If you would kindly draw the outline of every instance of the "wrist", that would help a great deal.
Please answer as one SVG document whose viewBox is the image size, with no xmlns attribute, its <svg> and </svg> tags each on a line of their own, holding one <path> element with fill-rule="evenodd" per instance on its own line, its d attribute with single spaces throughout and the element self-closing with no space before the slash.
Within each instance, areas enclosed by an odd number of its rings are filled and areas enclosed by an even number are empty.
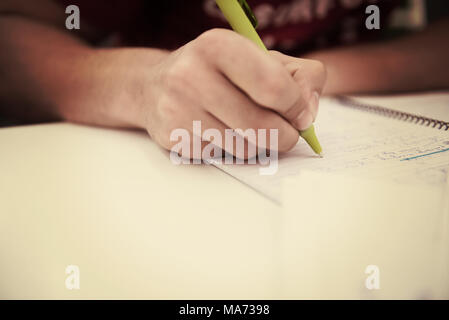
<svg viewBox="0 0 449 320">
<path fill-rule="evenodd" d="M 149 49 L 109 49 L 107 50 L 92 50 L 84 54 L 69 82 L 71 88 L 62 91 L 67 92 L 62 102 L 57 104 L 65 107 L 60 111 L 63 118 L 71 121 L 97 125 L 131 128 L 145 128 L 144 108 L 151 104 L 151 98 L 155 96 L 156 87 L 152 85 L 151 68 L 166 56 L 166 52 Z"/>
</svg>

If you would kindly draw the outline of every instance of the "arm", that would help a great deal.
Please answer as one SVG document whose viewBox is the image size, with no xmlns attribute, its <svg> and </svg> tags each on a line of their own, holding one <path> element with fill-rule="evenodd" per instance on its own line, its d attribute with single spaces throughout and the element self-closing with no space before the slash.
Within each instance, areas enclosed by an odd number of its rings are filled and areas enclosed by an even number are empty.
<svg viewBox="0 0 449 320">
<path fill-rule="evenodd" d="M 325 71 L 321 63 L 285 56 L 279 53 L 266 54 L 250 41 L 228 30 L 210 30 L 174 52 L 149 48 L 135 49 L 131 48 L 99 49 L 94 48 L 62 28 L 22 14 L 2 15 L 0 10 L 0 106 L 0 111 L 30 121 L 63 120 L 94 125 L 146 129 L 156 142 L 169 150 L 176 143 L 169 138 L 173 129 L 187 129 L 191 134 L 193 121 L 201 120 L 204 128 L 218 129 L 224 138 L 226 129 L 277 129 L 279 134 L 278 151 L 287 151 L 295 146 L 299 137 L 298 129 L 303 130 L 310 126 L 318 111 L 318 96 L 322 91 L 325 80 Z M 236 155 L 236 148 L 227 151 Z M 237 157 L 246 157 L 255 155 L 242 154 Z"/>
<path fill-rule="evenodd" d="M 137 126 L 137 105 L 126 100 L 134 95 L 133 88 L 128 76 L 130 71 L 142 70 L 139 62 L 152 66 L 168 53 L 157 50 L 141 50 L 137 49 L 121 50 L 95 50 L 84 41 L 52 26 L 52 22 L 43 24 L 18 14 L 0 14 L 0 44 L 2 48 L 0 52 L 0 112 L 29 122 L 65 119 L 71 121 L 97 125 L 118 126 Z M 134 74 L 136 79 L 143 76 L 141 72 Z M 63 19 L 60 25 L 64 26 Z"/>
<path fill-rule="evenodd" d="M 319 60 L 326 65 L 328 72 L 328 82 L 324 91 L 329 94 L 356 93 L 405 91 L 449 88 L 449 41 L 449 18 L 432 25 L 424 31 L 407 37 L 385 43 L 377 43 L 313 53 L 307 57 Z"/>
</svg>

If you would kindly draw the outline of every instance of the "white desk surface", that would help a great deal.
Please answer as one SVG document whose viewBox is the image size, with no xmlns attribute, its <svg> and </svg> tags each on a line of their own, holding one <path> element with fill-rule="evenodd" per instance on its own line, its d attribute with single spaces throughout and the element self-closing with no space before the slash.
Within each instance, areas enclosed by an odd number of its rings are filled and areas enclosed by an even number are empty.
<svg viewBox="0 0 449 320">
<path fill-rule="evenodd" d="M 282 222 L 282 209 L 264 197 L 214 167 L 202 166 L 175 166 L 168 160 L 168 153 L 157 146 L 145 133 L 94 128 L 67 124 L 52 124 L 0 129 L 0 299 L 34 298 L 45 299 L 111 298 L 136 299 L 268 299 L 280 297 L 278 278 L 279 273 L 280 229 Z M 65 286 L 66 275 L 65 270 L 68 265 L 77 265 L 80 269 L 80 290 L 68 290 Z M 432 96 L 437 114 L 448 115 L 446 108 L 449 94 Z M 388 103 L 388 107 L 395 107 L 399 99 L 376 100 L 372 103 Z"/>
<path fill-rule="evenodd" d="M 0 129 L 0 299 L 33 298 L 45 299 L 98 298 L 192 299 L 247 298 L 274 298 L 276 284 L 273 280 L 273 240 L 279 207 L 216 168 L 205 166 L 175 166 L 168 160 L 168 154 L 157 146 L 145 133 L 94 128 L 65 124 L 52 124 Z M 67 290 L 65 268 L 69 265 L 77 265 L 80 269 L 80 290 Z"/>
</svg>

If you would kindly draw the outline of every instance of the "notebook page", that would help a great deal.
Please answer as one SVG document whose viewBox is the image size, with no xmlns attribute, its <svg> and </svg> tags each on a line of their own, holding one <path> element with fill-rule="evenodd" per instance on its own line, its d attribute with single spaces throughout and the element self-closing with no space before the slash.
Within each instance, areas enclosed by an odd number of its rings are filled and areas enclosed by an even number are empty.
<svg viewBox="0 0 449 320">
<path fill-rule="evenodd" d="M 444 185 L 449 165 L 449 132 L 434 129 L 378 115 L 344 106 L 332 98 L 326 98 L 321 101 L 319 118 L 317 119 L 316 130 L 324 151 L 324 158 L 320 158 L 313 154 L 308 145 L 301 139 L 296 147 L 290 152 L 280 156 L 278 173 L 271 176 L 260 176 L 259 171 L 260 165 L 230 165 L 214 164 L 219 168 L 258 191 L 275 202 L 281 203 L 281 183 L 284 178 L 297 175 L 304 169 L 311 171 L 344 173 L 358 177 L 389 179 L 404 183 L 423 183 L 433 185 Z"/>
</svg>

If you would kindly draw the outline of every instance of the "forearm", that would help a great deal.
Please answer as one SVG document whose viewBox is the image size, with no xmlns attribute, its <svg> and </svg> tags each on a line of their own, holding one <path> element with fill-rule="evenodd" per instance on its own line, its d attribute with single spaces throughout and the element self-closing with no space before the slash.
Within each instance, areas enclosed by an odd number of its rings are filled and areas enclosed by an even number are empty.
<svg viewBox="0 0 449 320">
<path fill-rule="evenodd" d="M 90 124 L 114 126 L 139 126 L 139 106 L 135 102 L 140 91 L 139 87 L 144 83 L 139 78 L 145 76 L 143 71 L 159 61 L 166 53 L 158 50 L 130 49 L 96 50 L 90 47 L 85 43 L 70 35 L 51 27 L 30 21 L 25 18 L 11 16 L 7 17 L 0 17 L 0 82 L 0 97 L 2 112 L 24 120 L 34 121 L 62 119 Z M 141 70 L 140 74 L 135 72 Z"/>
<path fill-rule="evenodd" d="M 352 93 L 385 92 L 423 90 L 449 88 L 449 44 L 447 40 L 449 33 L 449 19 L 432 26 L 426 31 L 386 43 L 379 43 L 332 50 L 328 51 L 312 53 L 307 57 L 322 61 L 326 65 L 328 72 L 328 82 L 324 91 L 329 94 Z"/>
</svg>

